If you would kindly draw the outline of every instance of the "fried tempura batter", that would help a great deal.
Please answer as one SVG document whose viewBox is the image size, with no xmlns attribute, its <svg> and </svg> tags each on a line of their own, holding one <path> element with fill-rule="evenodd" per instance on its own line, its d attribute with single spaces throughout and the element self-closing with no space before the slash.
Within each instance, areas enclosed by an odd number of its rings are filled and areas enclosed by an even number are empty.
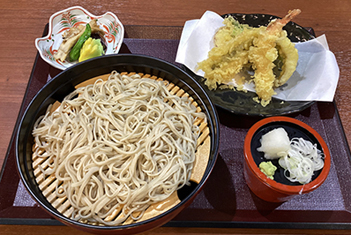
<svg viewBox="0 0 351 235">
<path fill-rule="evenodd" d="M 298 52 L 294 45 L 287 37 L 286 31 L 282 29 L 292 18 L 300 13 L 300 10 L 294 10 L 282 19 L 274 20 L 266 27 L 262 26 L 258 28 L 249 27 L 248 25 L 241 25 L 231 17 L 224 19 L 225 26 L 219 29 L 215 37 L 215 42 L 216 46 L 209 52 L 207 59 L 198 64 L 198 69 L 204 70 L 206 79 L 205 84 L 211 89 L 216 89 L 217 85 L 230 82 L 237 74 L 246 69 L 254 69 L 254 74 L 252 77 L 255 85 L 255 89 L 262 105 L 265 106 L 271 101 L 271 97 L 275 94 L 274 89 L 284 84 L 291 76 L 296 69 L 298 58 Z M 273 72 L 276 60 L 282 60 L 282 64 L 281 71 L 278 75 Z"/>
</svg>

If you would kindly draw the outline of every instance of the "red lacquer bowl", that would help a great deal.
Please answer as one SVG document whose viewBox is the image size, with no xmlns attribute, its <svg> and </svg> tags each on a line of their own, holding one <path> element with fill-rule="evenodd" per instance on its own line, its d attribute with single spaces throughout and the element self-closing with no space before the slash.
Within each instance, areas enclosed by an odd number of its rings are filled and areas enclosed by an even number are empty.
<svg viewBox="0 0 351 235">
<path fill-rule="evenodd" d="M 272 202 L 283 202 L 288 200 L 297 195 L 308 193 L 318 188 L 324 182 L 328 175 L 330 169 L 331 159 L 329 150 L 325 142 L 319 134 L 312 128 L 308 125 L 294 118 L 279 116 L 263 119 L 252 126 L 249 130 L 245 139 L 244 146 L 244 154 L 245 158 L 244 169 L 244 176 L 247 184 L 252 192 L 261 199 Z M 284 168 L 279 167 L 274 176 L 274 180 L 267 177 L 258 167 L 259 163 L 265 160 L 263 152 L 258 152 L 257 149 L 260 145 L 260 138 L 266 133 L 278 127 L 283 127 L 286 131 L 290 139 L 294 137 L 301 137 L 312 142 L 317 144 L 318 149 L 322 151 L 324 155 L 324 166 L 320 171 L 315 172 L 310 183 L 304 184 L 290 182 L 284 175 Z"/>
</svg>

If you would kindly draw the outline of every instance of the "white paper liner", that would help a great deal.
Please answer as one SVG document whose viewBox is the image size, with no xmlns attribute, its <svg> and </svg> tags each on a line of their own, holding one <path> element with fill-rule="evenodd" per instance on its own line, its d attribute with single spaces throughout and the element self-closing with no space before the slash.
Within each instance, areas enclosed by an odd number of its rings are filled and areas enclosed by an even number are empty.
<svg viewBox="0 0 351 235">
<path fill-rule="evenodd" d="M 287 83 L 275 90 L 277 94 L 272 96 L 287 101 L 324 101 L 329 102 L 333 101 L 339 77 L 339 68 L 335 56 L 329 49 L 325 34 L 315 39 L 305 42 L 294 43 L 298 50 L 299 56 L 298 64 L 296 70 Z M 210 50 L 214 47 L 214 43 L 213 38 L 218 29 L 223 26 L 223 18 L 216 13 L 207 10 L 200 19 L 187 21 L 184 26 L 176 57 L 176 62 L 180 63 L 186 66 L 197 75 L 203 76 L 204 72 L 200 70 L 196 72 L 197 63 L 206 59 Z M 244 88 L 250 91 L 254 91 L 254 84 L 245 84 Z M 234 79 L 232 84 L 236 85 Z"/>
</svg>

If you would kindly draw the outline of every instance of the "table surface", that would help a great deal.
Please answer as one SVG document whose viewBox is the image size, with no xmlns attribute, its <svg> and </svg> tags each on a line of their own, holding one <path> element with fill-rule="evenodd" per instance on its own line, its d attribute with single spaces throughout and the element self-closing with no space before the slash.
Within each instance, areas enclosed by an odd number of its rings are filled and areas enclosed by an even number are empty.
<svg viewBox="0 0 351 235">
<path fill-rule="evenodd" d="M 152 0 L 144 1 L 140 0 L 98 1 L 87 0 L 83 2 L 72 0 L 68 1 L 36 0 L 27 1 L 23 0 L 2 0 L 0 4 L 0 13 L 5 20 L 5 24 L 0 24 L 0 48 L 1 53 L 0 60 L 0 166 L 1 169 L 16 121 L 37 52 L 34 43 L 35 38 L 40 37 L 46 24 L 53 13 L 72 6 L 79 5 L 96 15 L 100 15 L 108 11 L 115 13 L 126 27 L 126 32 L 129 37 L 140 38 L 151 38 L 180 39 L 181 28 L 187 20 L 200 18 L 206 10 L 212 10 L 219 14 L 232 13 L 261 13 L 284 16 L 289 9 L 299 8 L 303 11 L 294 21 L 300 25 L 313 28 L 317 36 L 326 34 L 330 50 L 335 54 L 340 70 L 340 78 L 335 97 L 336 103 L 349 145 L 351 140 L 351 121 L 349 117 L 351 110 L 350 82 L 348 77 L 351 73 L 350 59 L 351 55 L 351 33 L 349 29 L 351 25 L 351 1 L 339 0 L 312 0 L 308 1 L 302 0 L 288 0 L 284 1 L 272 0 L 261 1 L 257 0 L 238 1 L 234 0 L 180 0 L 176 1 L 162 0 Z M 319 234 L 344 234 L 350 232 L 336 230 L 326 231 L 310 230 L 240 229 L 178 228 L 162 227 L 146 233 L 147 234 L 281 234 L 298 234 L 302 233 Z M 0 225 L 1 234 L 82 234 L 84 233 L 65 226 L 28 226 Z M 168 34 L 158 34 L 157 31 L 145 33 L 139 32 L 137 26 L 180 26 Z"/>
</svg>

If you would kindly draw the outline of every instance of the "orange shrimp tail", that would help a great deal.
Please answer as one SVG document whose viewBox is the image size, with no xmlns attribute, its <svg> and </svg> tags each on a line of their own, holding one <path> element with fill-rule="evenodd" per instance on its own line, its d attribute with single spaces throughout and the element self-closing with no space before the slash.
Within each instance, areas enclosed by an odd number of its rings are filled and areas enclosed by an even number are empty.
<svg viewBox="0 0 351 235">
<path fill-rule="evenodd" d="M 299 9 L 296 9 L 289 11 L 287 15 L 281 20 L 281 23 L 285 25 L 295 17 L 301 13 L 301 10 Z"/>
<path fill-rule="evenodd" d="M 293 9 L 295 10 L 290 10 L 286 16 L 284 18 L 273 21 L 267 26 L 267 30 L 270 31 L 276 32 L 282 30 L 283 27 L 295 17 L 301 13 L 301 10 L 299 9 Z"/>
</svg>

